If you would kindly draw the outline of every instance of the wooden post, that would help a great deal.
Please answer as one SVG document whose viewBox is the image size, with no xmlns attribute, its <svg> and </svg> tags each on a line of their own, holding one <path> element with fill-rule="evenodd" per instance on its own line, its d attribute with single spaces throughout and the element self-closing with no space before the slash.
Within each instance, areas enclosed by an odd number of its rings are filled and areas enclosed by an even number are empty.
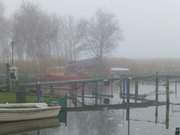
<svg viewBox="0 0 180 135">
<path fill-rule="evenodd" d="M 37 82 L 36 86 L 36 90 L 37 100 L 38 103 L 41 102 L 41 98 L 42 94 L 40 82 Z"/>
<path fill-rule="evenodd" d="M 72 102 L 76 108 L 77 106 L 77 83 L 73 83 L 72 86 Z"/>
<path fill-rule="evenodd" d="M 155 123 L 157 123 L 158 119 L 158 96 L 159 86 L 159 82 L 158 73 L 156 73 L 155 86 L 156 84 L 155 89 L 155 95 L 156 93 L 155 98 L 156 103 L 155 114 Z"/>
<path fill-rule="evenodd" d="M 53 97 L 54 97 L 55 94 L 54 91 L 53 85 L 50 85 L 50 96 Z"/>
<path fill-rule="evenodd" d="M 127 79 L 126 81 L 126 85 L 127 99 L 127 106 L 126 119 L 128 122 L 128 135 L 130 135 L 130 109 L 129 105 L 130 101 L 129 97 L 130 91 L 130 79 Z"/>
<path fill-rule="evenodd" d="M 126 86 L 126 92 L 127 96 L 126 94 L 127 98 L 127 105 L 126 103 L 127 107 L 126 118 L 126 120 L 129 120 L 129 100 L 130 102 L 129 97 L 129 88 L 130 80 L 128 78 L 125 82 Z"/>
<path fill-rule="evenodd" d="M 119 82 L 119 86 L 120 94 L 119 92 L 120 96 L 119 94 L 120 98 L 122 98 L 122 80 L 120 80 Z"/>
<path fill-rule="evenodd" d="M 138 91 L 138 80 L 135 80 L 135 103 L 137 103 Z"/>
<path fill-rule="evenodd" d="M 126 80 L 124 78 L 122 81 L 122 93 L 123 103 L 125 103 L 125 95 L 126 97 L 125 93 L 126 85 Z"/>
<path fill-rule="evenodd" d="M 67 104 L 68 100 L 67 102 L 68 98 L 67 93 L 65 93 L 65 109 L 64 110 L 65 114 L 64 119 L 65 117 L 65 126 L 67 126 L 67 112 L 66 107 L 67 109 Z"/>
<path fill-rule="evenodd" d="M 40 129 L 37 130 L 37 135 L 40 135 Z"/>
<path fill-rule="evenodd" d="M 75 103 L 75 107 L 77 107 L 77 83 L 75 83 L 74 89 L 74 93 Z"/>
<path fill-rule="evenodd" d="M 175 96 L 177 99 L 177 80 L 175 80 Z"/>
<path fill-rule="evenodd" d="M 95 105 L 99 104 L 98 103 L 98 82 L 95 82 Z"/>
<path fill-rule="evenodd" d="M 169 81 L 167 78 L 166 85 L 166 129 L 170 128 L 169 127 L 169 105 L 170 101 L 169 96 Z"/>
<path fill-rule="evenodd" d="M 113 86 L 113 82 L 114 81 L 110 80 L 109 79 L 110 85 L 111 96 L 113 97 L 113 88 L 114 90 Z"/>
<path fill-rule="evenodd" d="M 82 106 L 84 106 L 84 95 L 85 83 L 83 83 L 82 86 Z"/>
</svg>

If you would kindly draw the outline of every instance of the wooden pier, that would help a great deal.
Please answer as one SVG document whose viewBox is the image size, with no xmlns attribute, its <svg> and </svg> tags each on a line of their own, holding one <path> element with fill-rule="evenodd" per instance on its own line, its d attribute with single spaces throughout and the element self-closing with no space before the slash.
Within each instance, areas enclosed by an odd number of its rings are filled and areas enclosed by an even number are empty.
<svg viewBox="0 0 180 135">
<path fill-rule="evenodd" d="M 40 83 L 42 90 L 50 90 L 52 94 L 56 91 L 64 91 L 67 96 L 67 105 L 62 108 L 67 112 L 90 111 L 100 111 L 105 109 L 108 110 L 118 110 L 122 109 L 126 110 L 126 119 L 130 124 L 130 109 L 143 108 L 151 107 L 155 107 L 155 118 L 154 123 L 158 124 L 159 122 L 158 118 L 159 106 L 166 106 L 165 124 L 167 129 L 169 128 L 169 117 L 170 105 L 174 103 L 170 103 L 170 94 L 175 93 L 175 97 L 177 97 L 178 90 L 177 85 L 180 80 L 180 76 L 176 76 L 160 75 L 157 73 L 152 76 L 137 77 L 109 78 L 87 79 L 78 80 L 58 81 L 44 81 Z M 156 86 L 149 92 L 142 94 L 139 89 L 139 85 L 143 85 L 142 82 L 148 82 Z M 32 89 L 36 89 L 37 85 L 36 81 L 31 83 L 24 83 L 20 85 L 23 87 L 27 87 Z M 116 103 L 110 102 L 114 97 L 116 92 L 116 98 L 118 90 L 119 101 Z M 166 101 L 159 101 L 159 95 L 166 95 Z M 174 91 L 170 90 L 169 85 L 170 83 L 174 83 Z M 116 83 L 116 91 L 114 91 L 113 87 L 113 83 Z M 158 88 L 164 86 L 164 91 Z M 151 96 L 151 100 L 147 97 Z M 134 86 L 133 89 L 129 86 Z M 152 99 L 153 95 L 155 99 Z"/>
</svg>

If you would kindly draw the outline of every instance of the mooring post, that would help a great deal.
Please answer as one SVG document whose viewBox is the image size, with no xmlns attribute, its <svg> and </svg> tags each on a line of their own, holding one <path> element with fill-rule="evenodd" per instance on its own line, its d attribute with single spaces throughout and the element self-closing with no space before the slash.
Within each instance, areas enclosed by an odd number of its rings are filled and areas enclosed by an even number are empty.
<svg viewBox="0 0 180 135">
<path fill-rule="evenodd" d="M 75 102 L 75 107 L 77 107 L 77 91 L 78 93 L 77 87 L 77 83 L 75 83 L 74 90 L 75 94 L 74 92 Z"/>
<path fill-rule="evenodd" d="M 48 86 L 50 87 L 50 96 L 53 97 L 55 95 L 53 85 Z"/>
<path fill-rule="evenodd" d="M 155 83 L 156 87 L 155 85 L 155 95 L 156 93 L 155 98 L 156 103 L 155 114 L 155 123 L 157 123 L 158 119 L 158 95 L 159 87 L 159 83 L 158 72 L 156 72 L 156 76 Z"/>
<path fill-rule="evenodd" d="M 167 78 L 166 85 L 166 129 L 170 128 L 169 127 L 169 105 L 170 101 L 169 94 L 169 81 Z"/>
<path fill-rule="evenodd" d="M 84 93 L 85 87 L 85 83 L 82 83 L 82 106 L 84 106 Z"/>
<path fill-rule="evenodd" d="M 68 96 L 66 92 L 65 95 L 65 102 L 64 106 L 65 106 L 64 112 L 64 116 L 65 126 L 67 126 L 67 108 Z"/>
<path fill-rule="evenodd" d="M 130 80 L 129 77 L 126 81 L 126 85 L 127 99 L 127 106 L 126 119 L 128 122 L 128 135 L 130 135 L 130 105 L 129 107 L 130 99 L 129 97 L 130 93 Z"/>
<path fill-rule="evenodd" d="M 120 80 L 119 82 L 119 86 L 120 94 L 119 92 L 120 96 L 119 94 L 120 98 L 122 98 L 122 80 Z"/>
<path fill-rule="evenodd" d="M 95 82 L 95 105 L 99 104 L 98 103 L 98 82 Z"/>
<path fill-rule="evenodd" d="M 138 88 L 139 90 L 138 85 L 138 80 L 135 80 L 135 103 L 137 103 L 138 93 Z"/>
<path fill-rule="evenodd" d="M 125 95 L 126 87 L 126 80 L 124 78 L 122 81 L 122 95 L 123 103 L 125 103 L 125 99 L 126 93 Z"/>
<path fill-rule="evenodd" d="M 76 108 L 77 106 L 77 83 L 73 83 L 72 86 L 72 102 Z"/>
<path fill-rule="evenodd" d="M 114 81 L 112 80 L 110 80 L 111 93 L 112 98 L 114 94 L 114 84 L 113 86 Z"/>
<path fill-rule="evenodd" d="M 126 91 L 127 101 L 127 105 L 126 103 L 127 107 L 126 120 L 129 120 L 129 100 L 130 102 L 129 97 L 129 90 L 130 86 L 129 88 L 130 82 L 130 80 L 128 78 L 126 81 Z"/>
<path fill-rule="evenodd" d="M 178 83 L 176 79 L 175 81 L 175 96 L 177 99 L 177 83 Z"/>
<path fill-rule="evenodd" d="M 36 85 L 36 89 L 37 101 L 38 103 L 42 101 L 41 100 L 42 92 L 41 87 L 39 80 Z"/>
</svg>

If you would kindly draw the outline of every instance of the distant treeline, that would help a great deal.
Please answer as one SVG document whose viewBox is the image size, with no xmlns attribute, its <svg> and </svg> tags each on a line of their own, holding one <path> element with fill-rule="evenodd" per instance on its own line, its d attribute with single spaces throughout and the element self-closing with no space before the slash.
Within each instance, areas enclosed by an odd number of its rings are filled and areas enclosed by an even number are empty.
<svg viewBox="0 0 180 135">
<path fill-rule="evenodd" d="M 89 59 L 77 62 L 76 63 L 75 65 L 77 66 L 76 71 L 82 70 L 84 72 L 91 74 L 98 75 L 96 74 L 109 75 L 110 73 L 110 68 L 129 68 L 129 73 L 134 76 L 140 76 L 151 75 L 155 75 L 157 71 L 160 75 L 180 75 L 180 59 L 138 59 L 117 58 L 105 58 L 101 61 L 100 61 L 96 59 Z"/>
<path fill-rule="evenodd" d="M 66 66 L 66 70 L 70 70 L 72 74 L 73 73 L 78 73 L 87 74 L 91 76 L 100 74 L 103 75 L 108 75 L 109 73 L 109 69 L 113 67 L 129 68 L 130 72 L 130 74 L 137 76 L 142 75 L 155 75 L 156 71 L 160 74 L 169 75 L 180 75 L 180 59 L 136 59 L 116 58 L 105 58 L 100 62 L 96 59 L 88 59 L 84 60 L 74 61 L 67 63 L 65 62 L 61 59 L 45 59 L 41 61 L 41 65 L 38 64 L 34 61 L 16 61 L 16 65 L 18 66 L 20 74 L 21 73 L 34 74 L 43 73 L 41 74 L 46 74 L 47 69 L 51 67 L 60 66 Z M 1 74 L 6 72 L 5 67 L 5 63 L 1 63 L 0 66 L 0 70 Z"/>
<path fill-rule="evenodd" d="M 117 67 L 128 67 L 130 69 L 130 73 L 134 75 L 152 75 L 156 73 L 157 71 L 159 74 L 170 75 L 180 75 L 180 59 L 166 58 L 160 59 L 161 58 L 147 59 L 134 59 L 116 58 L 110 58 L 106 61 L 109 61 L 109 65 Z"/>
<path fill-rule="evenodd" d="M 43 65 L 44 61 L 45 60 L 49 61 L 53 59 L 62 59 L 67 62 L 81 59 L 84 57 L 102 57 L 116 47 L 121 39 L 121 32 L 118 20 L 116 18 L 113 14 L 100 10 L 100 9 L 95 12 L 95 14 L 88 18 L 76 18 L 70 15 L 66 16 L 55 14 L 51 14 L 41 9 L 41 5 L 37 5 L 32 2 L 22 1 L 20 8 L 15 11 L 11 16 L 7 17 L 5 11 L 6 7 L 0 1 L 0 62 L 10 62 L 12 58 L 12 45 L 13 47 L 14 57 L 15 61 L 25 61 L 28 63 L 33 61 L 33 64 Z"/>
<path fill-rule="evenodd" d="M 40 6 L 30 2 L 23 1 L 19 9 L 18 9 L 9 17 L 6 16 L 6 8 L 0 1 L 0 73 L 6 73 L 6 63 L 11 63 L 12 57 L 12 51 L 14 55 L 15 64 L 19 69 L 19 73 L 32 74 L 46 73 L 48 68 L 58 66 L 64 66 L 76 73 L 79 73 L 91 75 L 97 75 L 99 74 L 104 75 L 109 73 L 108 69 L 112 67 L 126 67 L 130 69 L 130 73 L 135 75 L 154 74 L 157 72 L 164 74 L 180 74 L 180 59 L 146 59 L 142 60 L 115 58 L 106 58 L 107 54 L 119 45 L 122 35 L 118 20 L 116 18 L 113 14 L 105 12 L 101 10 L 97 10 L 93 16 L 88 18 L 75 18 L 71 15 L 67 16 L 50 14 L 40 8 Z M 86 58 L 86 60 L 81 60 Z"/>
</svg>

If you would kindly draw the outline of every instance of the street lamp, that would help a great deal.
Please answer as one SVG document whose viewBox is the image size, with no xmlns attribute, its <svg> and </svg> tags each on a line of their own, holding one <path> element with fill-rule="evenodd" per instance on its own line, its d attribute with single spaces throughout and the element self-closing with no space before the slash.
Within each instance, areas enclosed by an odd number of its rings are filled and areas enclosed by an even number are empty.
<svg viewBox="0 0 180 135">
<path fill-rule="evenodd" d="M 14 41 L 12 39 L 11 43 L 11 47 L 12 51 L 11 49 L 12 56 L 11 61 L 12 59 L 12 65 L 14 65 Z"/>
</svg>

